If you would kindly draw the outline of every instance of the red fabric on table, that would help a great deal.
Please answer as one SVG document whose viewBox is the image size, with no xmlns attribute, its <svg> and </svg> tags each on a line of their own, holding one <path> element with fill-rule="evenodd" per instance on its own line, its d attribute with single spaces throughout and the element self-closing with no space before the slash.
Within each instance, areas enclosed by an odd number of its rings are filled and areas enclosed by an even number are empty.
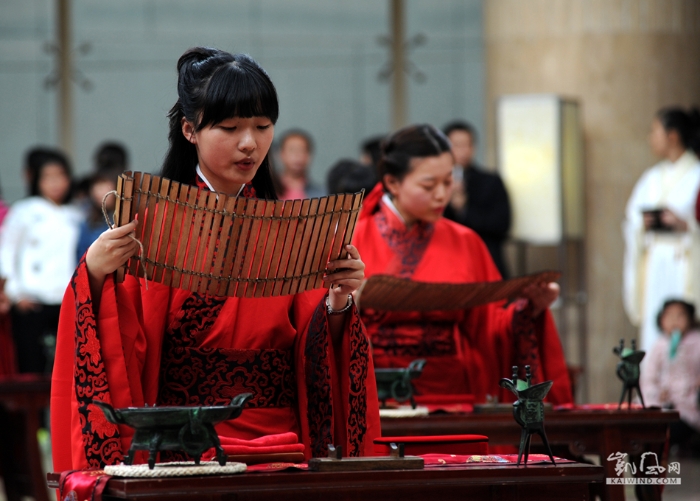
<svg viewBox="0 0 700 501">
<path fill-rule="evenodd" d="M 570 404 L 557 405 L 552 408 L 556 411 L 583 410 L 603 411 L 618 410 L 619 403 L 611 403 L 585 404 L 578 405 Z M 629 409 L 633 410 L 638 409 L 643 409 L 644 407 L 640 404 L 633 403 Z M 621 410 L 627 410 L 628 407 L 627 403 L 623 403 L 619 408 Z"/>
<path fill-rule="evenodd" d="M 59 481 L 59 501 L 81 501 L 85 500 L 96 501 L 101 501 L 103 492 L 106 486 L 107 482 L 111 477 L 102 470 L 88 470 L 74 471 L 65 471 L 61 473 Z"/>
<path fill-rule="evenodd" d="M 287 471 L 304 471 L 308 470 L 308 464 L 306 463 L 273 462 L 275 463 L 269 463 L 250 465 L 247 468 L 246 473 L 260 473 L 289 470 Z"/>
<path fill-rule="evenodd" d="M 251 440 L 246 440 L 222 436 L 219 437 L 222 447 L 228 456 L 239 455 L 261 454 L 284 453 L 302 453 L 306 450 L 304 444 L 298 442 L 298 438 L 295 433 L 289 432 L 287 433 L 268 435 Z M 210 460 L 216 455 L 213 448 L 203 454 L 202 460 Z"/>
<path fill-rule="evenodd" d="M 445 454 L 449 455 L 454 454 L 466 455 L 477 454 L 486 454 L 488 450 L 488 437 L 483 435 L 445 435 L 441 436 L 414 436 L 392 437 L 381 437 L 374 440 L 375 448 L 375 454 L 382 455 L 389 455 L 391 443 L 404 443 L 404 454 L 409 455 L 436 454 Z"/>
<path fill-rule="evenodd" d="M 430 414 L 437 413 L 468 413 L 473 412 L 474 395 L 468 394 L 458 394 L 454 395 L 446 394 L 442 395 L 434 394 L 429 395 L 416 395 L 414 398 L 417 405 L 425 406 Z"/>
<path fill-rule="evenodd" d="M 518 450 L 518 446 L 510 445 L 490 445 L 488 449 L 488 453 L 493 455 L 493 454 L 501 456 L 511 454 L 516 454 L 517 456 Z"/>
<path fill-rule="evenodd" d="M 425 468 L 489 464 L 495 464 L 507 466 L 513 465 L 517 465 L 517 454 L 483 455 L 466 455 L 444 454 L 422 454 L 421 456 L 424 460 Z M 544 463 L 551 463 L 549 456 L 542 454 L 529 454 L 527 464 Z M 576 461 L 554 457 L 556 463 L 571 463 Z M 524 461 L 521 460 L 521 466 Z"/>
</svg>

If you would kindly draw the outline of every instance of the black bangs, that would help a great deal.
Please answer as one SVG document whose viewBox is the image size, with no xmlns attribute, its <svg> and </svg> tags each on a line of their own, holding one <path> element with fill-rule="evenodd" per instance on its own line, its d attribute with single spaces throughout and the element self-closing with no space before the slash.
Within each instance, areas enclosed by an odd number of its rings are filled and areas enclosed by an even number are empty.
<svg viewBox="0 0 700 501">
<path fill-rule="evenodd" d="M 249 56 L 235 55 L 236 60 L 222 66 L 213 73 L 204 91 L 201 113 L 201 120 L 197 127 L 198 131 L 209 125 L 215 125 L 227 119 L 234 117 L 248 118 L 260 116 L 269 118 L 275 124 L 278 118 L 279 108 L 276 90 L 266 73 Z"/>
</svg>

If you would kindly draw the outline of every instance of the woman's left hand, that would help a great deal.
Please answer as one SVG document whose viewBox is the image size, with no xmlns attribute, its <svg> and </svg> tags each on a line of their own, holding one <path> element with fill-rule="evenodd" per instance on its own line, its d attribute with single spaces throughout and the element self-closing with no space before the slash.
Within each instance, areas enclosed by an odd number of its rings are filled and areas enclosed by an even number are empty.
<svg viewBox="0 0 700 501">
<path fill-rule="evenodd" d="M 365 265 L 361 258 L 357 249 L 352 245 L 347 245 L 348 258 L 330 261 L 327 266 L 327 271 L 324 277 L 324 285 L 329 286 L 329 300 L 331 307 L 335 310 L 339 310 L 345 307 L 348 303 L 348 294 L 354 293 L 360 286 L 364 278 L 364 273 Z"/>
<path fill-rule="evenodd" d="M 559 297 L 560 291 L 559 285 L 555 282 L 548 283 L 543 282 L 535 284 L 531 284 L 522 291 L 522 297 L 529 300 L 533 308 L 533 318 L 537 317 L 555 301 Z"/>
</svg>

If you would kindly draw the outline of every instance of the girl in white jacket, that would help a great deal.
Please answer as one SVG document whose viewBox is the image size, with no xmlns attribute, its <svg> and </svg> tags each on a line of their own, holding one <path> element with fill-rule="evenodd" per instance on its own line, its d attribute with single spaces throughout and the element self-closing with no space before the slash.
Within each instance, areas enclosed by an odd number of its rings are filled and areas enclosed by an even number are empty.
<svg viewBox="0 0 700 501">
<path fill-rule="evenodd" d="M 16 202 L 11 208 L 4 222 L 0 239 L 0 275 L 6 279 L 5 291 L 12 304 L 11 313 L 13 337 L 17 351 L 19 372 L 50 372 L 52 367 L 51 350 L 55 338 L 61 301 L 76 265 L 75 254 L 79 225 L 82 218 L 80 210 L 68 203 L 71 195 L 71 169 L 66 157 L 58 151 L 42 148 L 29 152 L 27 169 L 30 186 L 30 197 Z"/>
</svg>

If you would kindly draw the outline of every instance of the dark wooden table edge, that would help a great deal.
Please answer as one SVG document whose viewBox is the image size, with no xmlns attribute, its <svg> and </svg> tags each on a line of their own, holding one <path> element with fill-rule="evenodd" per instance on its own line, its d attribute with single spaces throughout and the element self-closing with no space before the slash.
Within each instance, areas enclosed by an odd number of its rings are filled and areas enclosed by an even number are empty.
<svg viewBox="0 0 700 501">
<path fill-rule="evenodd" d="M 677 420 L 679 415 L 677 410 L 654 408 L 647 409 L 618 410 L 610 409 L 603 409 L 587 410 L 583 409 L 569 410 L 554 410 L 545 412 L 545 423 L 558 423 L 563 422 L 567 424 L 586 423 L 612 419 L 616 424 L 638 424 L 640 416 L 645 417 L 649 423 L 664 423 Z M 429 415 L 397 418 L 381 417 L 382 421 L 391 422 L 431 420 L 440 421 L 481 421 L 485 420 L 498 422 L 503 421 L 513 421 L 512 412 L 486 413 L 472 413 L 434 413 Z"/>
<path fill-rule="evenodd" d="M 420 470 L 396 470 L 353 472 L 319 472 L 301 471 L 259 472 L 235 475 L 217 475 L 207 476 L 209 488 L 231 488 L 241 492 L 250 491 L 262 492 L 267 490 L 272 491 L 285 487 L 296 489 L 316 489 L 323 485 L 324 490 L 351 489 L 361 482 L 363 486 L 381 489 L 391 487 L 399 484 L 403 487 L 433 485 L 444 487 L 457 486 L 503 485 L 536 483 L 543 479 L 552 484 L 569 483 L 603 484 L 605 476 L 604 467 L 577 463 L 566 463 L 561 465 L 503 466 L 497 465 L 461 467 L 427 468 Z M 129 479 L 111 478 L 104 494 L 119 497 L 125 495 L 141 493 L 158 485 L 162 485 L 164 479 Z M 174 488 L 183 488 L 183 492 L 188 492 L 192 477 L 167 478 Z M 59 473 L 48 473 L 47 481 L 49 488 L 58 488 Z M 464 476 L 465 471 L 480 472 Z M 194 488 L 201 492 L 201 487 Z"/>
</svg>

